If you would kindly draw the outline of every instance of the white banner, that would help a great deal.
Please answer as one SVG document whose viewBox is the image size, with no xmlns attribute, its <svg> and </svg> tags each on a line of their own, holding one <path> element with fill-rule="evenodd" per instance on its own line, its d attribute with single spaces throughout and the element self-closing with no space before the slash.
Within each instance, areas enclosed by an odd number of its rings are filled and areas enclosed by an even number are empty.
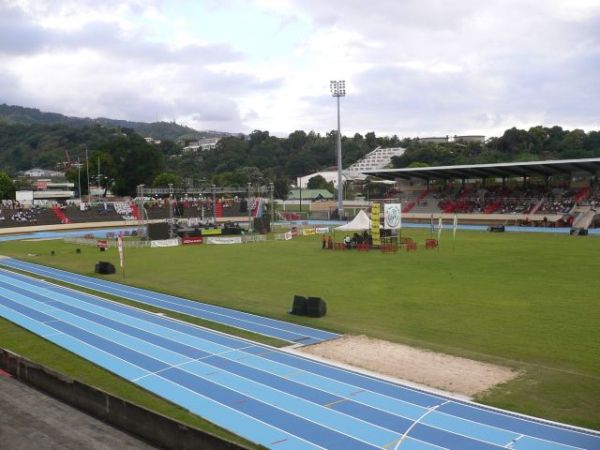
<svg viewBox="0 0 600 450">
<path fill-rule="evenodd" d="M 325 234 L 329 233 L 329 227 L 315 227 L 315 232 L 318 234 Z"/>
<path fill-rule="evenodd" d="M 121 235 L 119 235 L 117 239 L 117 244 L 119 255 L 120 263 L 120 267 L 123 268 L 124 266 L 123 246 L 123 239 Z"/>
<path fill-rule="evenodd" d="M 171 247 L 178 246 L 179 244 L 179 239 L 175 238 L 174 239 L 156 240 L 151 241 L 151 248 L 166 247 Z"/>
<path fill-rule="evenodd" d="M 384 229 L 401 229 L 402 226 L 401 221 L 401 204 L 390 204 L 386 203 L 384 206 Z"/>
<path fill-rule="evenodd" d="M 238 236 L 234 237 L 207 237 L 206 239 L 206 243 L 209 244 L 241 244 L 242 240 L 241 236 Z"/>
</svg>

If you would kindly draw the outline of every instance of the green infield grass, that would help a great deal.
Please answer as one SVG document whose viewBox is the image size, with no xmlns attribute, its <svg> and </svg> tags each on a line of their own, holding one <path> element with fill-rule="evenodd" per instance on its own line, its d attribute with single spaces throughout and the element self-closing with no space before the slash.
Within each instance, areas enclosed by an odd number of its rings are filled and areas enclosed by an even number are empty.
<svg viewBox="0 0 600 450">
<path fill-rule="evenodd" d="M 429 233 L 425 230 L 404 230 L 404 235 L 415 239 L 419 247 L 416 252 L 389 253 L 321 250 L 320 237 L 303 237 L 292 240 L 228 246 L 210 245 L 169 248 L 125 249 L 125 278 L 120 274 L 104 276 L 112 280 L 343 333 L 360 334 L 514 367 L 524 372 L 521 377 L 478 396 L 479 402 L 600 430 L 600 238 L 517 233 L 496 234 L 459 231 L 455 243 L 449 230 L 444 232 L 439 250 L 425 250 L 423 244 Z M 102 254 L 93 247 L 82 247 L 81 255 L 75 253 L 76 246 L 57 241 L 24 241 L 0 243 L 0 254 L 91 275 L 98 259 L 112 261 L 118 268 L 118 257 L 114 248 Z M 288 315 L 294 294 L 320 296 L 328 302 L 328 315 L 318 320 Z"/>
</svg>

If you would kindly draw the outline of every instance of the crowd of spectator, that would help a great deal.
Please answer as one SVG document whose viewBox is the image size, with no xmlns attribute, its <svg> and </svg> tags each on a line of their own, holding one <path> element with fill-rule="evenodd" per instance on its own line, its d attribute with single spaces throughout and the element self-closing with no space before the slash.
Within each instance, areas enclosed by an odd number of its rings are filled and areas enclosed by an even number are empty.
<svg viewBox="0 0 600 450">
<path fill-rule="evenodd" d="M 39 208 L 29 208 L 17 201 L 13 200 L 2 200 L 0 207 L 0 222 L 5 222 L 9 221 L 19 224 L 37 225 L 38 220 Z"/>
<path fill-rule="evenodd" d="M 575 205 L 575 197 L 578 192 L 578 189 L 559 188 L 548 189 L 542 186 L 526 186 L 516 187 L 511 189 L 505 186 L 483 187 L 474 186 L 457 189 L 452 187 L 436 190 L 432 195 L 438 202 L 439 210 L 450 213 L 468 213 L 525 214 L 535 212 L 541 214 L 568 214 Z M 592 195 L 585 200 L 589 203 L 600 205 L 600 190 L 597 198 Z"/>
</svg>

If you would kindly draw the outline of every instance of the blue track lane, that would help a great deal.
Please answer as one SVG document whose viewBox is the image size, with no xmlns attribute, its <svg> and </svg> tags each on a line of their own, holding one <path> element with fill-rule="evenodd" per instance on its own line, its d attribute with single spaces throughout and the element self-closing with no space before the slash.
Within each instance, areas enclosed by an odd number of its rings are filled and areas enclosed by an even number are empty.
<svg viewBox="0 0 600 450">
<path fill-rule="evenodd" d="M 21 275 L 0 270 L 0 315 L 60 346 L 87 359 L 248 439 L 274 449 L 369 449 L 434 450 L 438 449 L 471 450 L 513 449 L 520 450 L 555 450 L 600 449 L 600 435 L 592 431 L 574 429 L 443 397 L 332 366 L 242 339 L 215 332 Z"/>
<path fill-rule="evenodd" d="M 339 337 L 338 334 L 291 323 L 268 318 L 186 299 L 170 295 L 133 287 L 98 278 L 90 277 L 23 261 L 8 258 L 0 260 L 0 265 L 17 269 L 90 289 L 181 313 L 253 332 L 290 342 L 308 345 Z"/>
</svg>

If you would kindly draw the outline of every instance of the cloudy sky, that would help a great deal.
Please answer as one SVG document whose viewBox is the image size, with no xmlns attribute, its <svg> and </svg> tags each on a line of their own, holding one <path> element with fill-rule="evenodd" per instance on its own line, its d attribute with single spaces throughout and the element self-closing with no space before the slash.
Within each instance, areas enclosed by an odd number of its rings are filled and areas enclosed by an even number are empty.
<svg viewBox="0 0 600 450">
<path fill-rule="evenodd" d="M 200 129 L 240 132 L 262 129 L 283 136 L 297 129 L 325 132 L 336 127 L 335 99 L 330 96 L 329 80 L 346 79 L 347 95 L 342 101 L 342 133 L 375 131 L 379 135 L 417 136 L 467 134 L 497 135 L 507 128 L 558 124 L 568 128 L 600 129 L 600 0 L 245 0 L 0 0 L 0 103 L 16 104 L 69 115 L 147 121 L 174 121 Z"/>
</svg>

